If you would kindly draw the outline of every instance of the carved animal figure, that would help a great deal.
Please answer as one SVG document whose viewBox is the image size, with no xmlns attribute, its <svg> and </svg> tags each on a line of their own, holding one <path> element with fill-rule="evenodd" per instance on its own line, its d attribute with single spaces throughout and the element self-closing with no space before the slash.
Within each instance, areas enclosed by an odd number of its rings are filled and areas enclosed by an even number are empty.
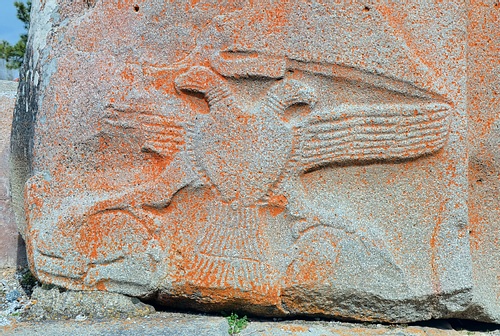
<svg viewBox="0 0 500 336">
<path fill-rule="evenodd" d="M 123 282 L 125 279 L 109 279 L 107 274 L 120 274 L 106 271 L 126 261 L 150 273 L 149 277 L 160 277 L 154 265 L 162 258 L 154 237 L 159 221 L 152 218 L 147 208 L 166 208 L 180 189 L 190 185 L 204 185 L 210 187 L 219 203 L 208 216 L 205 230 L 200 231 L 189 277 L 201 281 L 210 280 L 210 286 L 221 288 L 228 285 L 245 291 L 252 290 L 265 293 L 277 284 L 277 274 L 267 262 L 261 236 L 259 210 L 270 206 L 281 206 L 292 223 L 293 237 L 298 238 L 305 232 L 319 226 L 329 226 L 357 236 L 363 235 L 355 224 L 334 210 L 325 210 L 308 200 L 300 179 L 303 173 L 328 165 L 341 163 L 409 159 L 435 152 L 443 146 L 447 138 L 449 105 L 433 100 L 410 104 L 343 105 L 327 108 L 316 108 L 316 93 L 312 86 L 299 80 L 286 78 L 277 81 L 253 104 L 241 101 L 227 79 L 207 67 L 193 66 L 174 81 L 181 94 L 201 93 L 208 104 L 208 113 L 196 115 L 196 120 L 183 124 L 171 118 L 148 111 L 136 111 L 126 107 L 110 106 L 108 115 L 103 119 L 110 129 L 119 128 L 118 134 L 133 130 L 144 134 L 146 140 L 140 149 L 170 159 L 157 179 L 95 203 L 74 213 L 73 226 L 83 228 L 95 218 L 108 220 L 109 233 L 119 228 L 111 224 L 121 218 L 134 222 L 138 245 L 144 246 L 144 258 L 138 258 L 121 251 L 114 256 L 100 255 L 98 246 L 90 247 L 93 252 L 83 257 L 73 253 L 54 252 L 50 242 L 39 250 L 45 261 L 40 272 L 52 276 L 71 279 L 85 278 L 84 284 L 72 279 L 76 287 L 97 286 L 101 283 Z M 396 265 L 384 241 L 370 236 L 368 241 L 380 250 L 380 256 Z M 310 110 L 309 114 L 290 119 L 284 115 L 292 105 L 308 105 Z M 74 271 L 63 268 L 65 255 L 74 255 L 81 267 Z M 136 294 L 133 283 L 129 278 L 132 293 Z M 279 204 L 274 203 L 276 198 L 283 201 Z"/>
</svg>

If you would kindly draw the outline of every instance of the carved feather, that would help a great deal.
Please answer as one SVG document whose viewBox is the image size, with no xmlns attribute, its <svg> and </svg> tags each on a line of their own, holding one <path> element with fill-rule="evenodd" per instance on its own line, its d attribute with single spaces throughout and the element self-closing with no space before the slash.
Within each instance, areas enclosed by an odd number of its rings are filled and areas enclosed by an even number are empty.
<svg viewBox="0 0 500 336">
<path fill-rule="evenodd" d="M 444 146 L 448 132 L 448 111 L 450 106 L 444 103 L 435 103 L 407 104 L 354 105 L 339 106 L 329 111 L 321 110 L 305 118 L 295 128 L 296 147 L 295 158 L 302 170 L 307 171 L 331 164 L 340 163 L 352 163 L 376 160 L 393 160 L 414 158 L 437 151 Z"/>
<path fill-rule="evenodd" d="M 149 111 L 142 111 L 138 108 L 129 108 L 131 107 L 122 108 L 114 106 L 108 109 L 108 114 L 102 119 L 107 126 L 109 132 L 117 134 L 125 134 L 135 132 L 145 139 L 141 147 L 141 151 L 154 153 L 164 157 L 170 157 L 179 151 L 185 142 L 184 137 L 184 129 L 180 123 L 172 118 L 155 114 Z"/>
</svg>

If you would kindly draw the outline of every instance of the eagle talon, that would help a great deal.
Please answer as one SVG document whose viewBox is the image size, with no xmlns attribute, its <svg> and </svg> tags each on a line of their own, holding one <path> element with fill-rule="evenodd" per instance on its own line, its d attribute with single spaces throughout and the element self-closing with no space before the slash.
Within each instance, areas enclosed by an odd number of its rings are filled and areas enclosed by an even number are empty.
<svg viewBox="0 0 500 336">
<path fill-rule="evenodd" d="M 352 234 L 357 232 L 357 229 L 350 220 L 336 214 L 330 214 L 320 213 L 321 211 L 309 209 L 304 205 L 300 208 L 293 208 L 288 210 L 291 216 L 296 218 L 296 220 L 292 227 L 292 236 L 296 239 L 309 230 L 320 226 L 333 228 L 344 231 L 345 233 Z"/>
</svg>

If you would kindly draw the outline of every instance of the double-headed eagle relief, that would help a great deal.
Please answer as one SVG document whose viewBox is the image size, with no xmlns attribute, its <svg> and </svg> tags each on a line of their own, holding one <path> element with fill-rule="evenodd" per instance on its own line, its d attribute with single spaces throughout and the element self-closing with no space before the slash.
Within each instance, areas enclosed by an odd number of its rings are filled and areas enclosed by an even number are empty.
<svg viewBox="0 0 500 336">
<path fill-rule="evenodd" d="M 310 202 L 302 186 L 301 175 L 333 165 L 391 162 L 412 159 L 436 152 L 445 145 L 448 132 L 448 112 L 450 107 L 447 103 L 409 85 L 404 86 L 397 101 L 361 102 L 354 104 L 320 104 L 326 89 L 320 85 L 331 86 L 335 95 L 335 85 L 342 85 L 342 80 L 336 82 L 334 78 L 302 69 L 300 62 L 252 54 L 229 61 L 227 57 L 212 60 L 213 66 L 191 66 L 176 77 L 174 84 L 180 99 L 201 99 L 206 101 L 206 108 L 183 122 L 173 116 L 110 105 L 104 123 L 108 133 L 124 137 L 129 132 L 141 133 L 145 140 L 140 147 L 143 152 L 158 155 L 169 162 L 161 176 L 127 197 L 133 197 L 135 206 L 124 206 L 141 218 L 148 218 L 147 209 L 168 207 L 175 194 L 186 187 L 207 188 L 212 192 L 213 199 L 202 229 L 197 238 L 190 276 L 195 282 L 210 283 L 209 287 L 222 288 L 228 285 L 245 290 L 267 291 L 277 276 L 266 261 L 263 232 L 260 226 L 267 225 L 263 209 L 279 209 L 287 219 L 292 237 L 299 240 L 303 233 L 319 227 L 330 227 L 372 242 L 382 257 L 396 265 L 388 245 L 377 237 L 364 237 L 355 221 L 334 210 L 326 210 Z M 269 82 L 260 92 L 244 98 L 238 88 L 257 77 Z M 109 200 L 94 208 L 100 211 L 121 208 L 126 204 L 123 197 L 114 203 Z M 356 76 L 355 70 L 343 69 L 351 78 Z M 327 72 L 328 66 L 319 64 L 315 68 Z"/>
<path fill-rule="evenodd" d="M 81 207 L 70 219 L 59 220 L 59 230 L 72 232 L 76 236 L 96 235 L 90 242 L 53 248 L 52 238 L 47 238 L 36 250 L 39 274 L 79 289 L 109 289 L 126 287 L 129 294 L 139 295 L 160 284 L 168 273 L 178 281 L 213 290 L 221 290 L 229 286 L 235 290 L 273 296 L 292 277 L 302 277 L 298 264 L 314 262 L 316 253 L 307 247 L 315 232 L 335 248 L 334 255 L 342 255 L 342 242 L 349 241 L 357 251 L 394 270 L 404 284 L 404 272 L 394 257 L 391 245 L 342 212 L 312 200 L 306 191 L 302 179 L 305 174 L 330 167 L 404 161 L 434 153 L 446 144 L 450 105 L 440 97 L 406 83 L 345 67 L 301 62 L 275 56 L 230 52 L 214 54 L 209 65 L 180 66 L 174 79 L 175 93 L 162 109 L 131 103 L 109 103 L 101 120 L 101 136 L 124 143 L 138 142 L 137 155 L 156 157 L 161 165 L 150 168 L 158 170 L 155 178 Z M 190 252 L 172 259 L 175 231 L 196 228 L 193 238 L 188 244 Z M 127 267 L 143 274 L 144 278 L 130 279 L 118 269 Z M 366 91 L 378 91 L 375 97 L 357 98 L 360 85 Z M 122 239 L 128 243 L 113 253 L 106 252 L 108 244 L 118 244 Z M 273 241 L 286 245 L 281 252 L 274 251 Z M 78 268 L 63 267 L 69 257 Z M 269 258 L 276 253 L 284 253 L 281 259 Z M 176 218 L 171 211 L 179 211 Z"/>
<path fill-rule="evenodd" d="M 323 316 L 372 321 L 401 322 L 462 316 L 478 309 L 469 306 L 472 284 L 466 192 L 470 186 L 468 177 L 467 96 L 465 81 L 466 10 L 432 4 L 393 6 L 382 1 L 141 1 L 137 4 L 121 1 L 97 1 L 94 6 L 40 4 L 37 12 L 55 20 L 53 28 L 43 26 L 41 38 L 29 39 L 34 46 L 29 87 L 20 86 L 26 97 L 16 111 L 17 128 L 13 132 L 13 194 L 33 273 L 42 281 L 73 290 L 100 290 L 147 298 L 160 304 L 213 311 L 240 311 L 261 316 Z"/>
</svg>

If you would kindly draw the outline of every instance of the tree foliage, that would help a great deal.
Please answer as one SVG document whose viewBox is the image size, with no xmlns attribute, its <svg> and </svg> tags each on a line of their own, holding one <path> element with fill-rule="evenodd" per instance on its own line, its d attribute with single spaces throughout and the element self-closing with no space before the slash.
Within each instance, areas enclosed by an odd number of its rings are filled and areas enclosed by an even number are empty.
<svg viewBox="0 0 500 336">
<path fill-rule="evenodd" d="M 8 42 L 4 40 L 0 42 L 0 59 L 6 59 L 6 65 L 8 69 L 15 69 L 20 68 L 23 61 L 27 43 L 28 37 L 28 32 L 30 21 L 31 1 L 29 0 L 25 3 L 20 1 L 15 1 L 14 5 L 17 11 L 17 18 L 23 22 L 25 30 L 25 33 L 21 34 L 19 41 L 16 44 L 12 45 Z"/>
</svg>

